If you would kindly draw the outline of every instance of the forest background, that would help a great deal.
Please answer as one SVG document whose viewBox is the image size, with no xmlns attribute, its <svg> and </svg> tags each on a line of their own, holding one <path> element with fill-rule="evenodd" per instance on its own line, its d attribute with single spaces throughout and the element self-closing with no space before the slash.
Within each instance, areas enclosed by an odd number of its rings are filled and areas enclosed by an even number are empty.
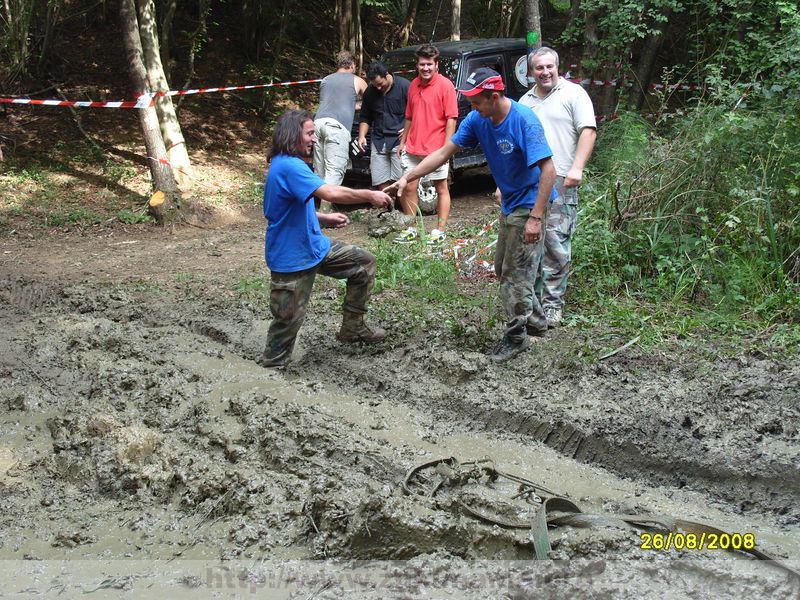
<svg viewBox="0 0 800 600">
<path fill-rule="evenodd" d="M 601 121 L 597 146 L 582 193 L 579 234 L 575 242 L 576 281 L 573 302 L 585 308 L 570 322 L 598 318 L 652 335 L 744 334 L 766 348 L 795 351 L 800 343 L 800 10 L 796 2 L 756 0 L 543 0 L 539 3 L 521 0 L 194 0 L 4 0 L 0 10 L 0 97 L 125 100 L 147 91 L 313 79 L 333 71 L 335 51 L 349 47 L 362 65 L 390 48 L 433 40 L 484 37 L 525 37 L 526 17 L 538 12 L 543 40 L 561 51 L 561 74 L 612 83 L 589 88 Z M 166 190 L 167 207 L 178 216 L 189 206 L 258 204 L 264 171 L 242 159 L 248 151 L 263 154 L 275 118 L 289 106 L 315 107 L 317 85 L 299 86 L 159 99 L 153 111 L 0 105 L 0 227 L 4 236 L 70 227 L 88 231 L 117 226 L 151 227 L 150 220 L 166 216 L 148 202 L 154 190 Z M 240 182 L 209 195 L 208 181 L 218 177 L 213 164 L 243 165 Z"/>
</svg>

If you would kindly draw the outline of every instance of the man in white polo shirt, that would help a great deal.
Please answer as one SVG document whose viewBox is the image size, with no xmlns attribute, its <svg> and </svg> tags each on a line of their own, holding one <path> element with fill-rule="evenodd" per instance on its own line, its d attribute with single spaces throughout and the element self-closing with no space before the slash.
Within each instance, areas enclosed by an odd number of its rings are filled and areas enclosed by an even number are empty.
<svg viewBox="0 0 800 600">
<path fill-rule="evenodd" d="M 565 291 L 571 266 L 571 239 L 577 223 L 578 188 L 582 180 L 583 170 L 592 152 L 596 137 L 596 121 L 592 102 L 585 90 L 579 85 L 560 77 L 558 73 L 559 59 L 555 50 L 542 46 L 531 54 L 528 61 L 528 76 L 535 78 L 535 86 L 520 99 L 519 103 L 531 107 L 541 121 L 552 152 L 557 175 L 556 186 L 558 197 L 552 204 L 546 229 L 544 262 L 545 285 L 543 305 L 549 327 L 557 327 L 561 322 Z"/>
</svg>

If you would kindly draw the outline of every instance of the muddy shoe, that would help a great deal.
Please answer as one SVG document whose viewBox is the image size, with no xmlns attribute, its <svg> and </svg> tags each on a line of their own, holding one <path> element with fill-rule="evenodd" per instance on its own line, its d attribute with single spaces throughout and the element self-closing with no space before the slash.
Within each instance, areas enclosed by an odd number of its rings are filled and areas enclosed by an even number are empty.
<svg viewBox="0 0 800 600">
<path fill-rule="evenodd" d="M 437 246 L 445 243 L 446 239 L 446 233 L 438 229 L 433 229 L 428 236 L 427 243 L 428 246 Z"/>
<path fill-rule="evenodd" d="M 256 361 L 261 367 L 280 367 L 286 365 L 289 361 L 291 357 L 291 349 L 278 353 L 272 353 L 265 351 Z"/>
<path fill-rule="evenodd" d="M 368 343 L 375 343 L 384 340 L 388 335 L 387 331 L 379 327 L 371 327 L 364 323 L 363 314 L 357 317 L 351 318 L 345 317 L 341 328 L 336 337 L 340 341 L 346 343 L 355 343 L 359 342 Z"/>
<path fill-rule="evenodd" d="M 529 338 L 527 336 L 519 341 L 514 341 L 506 337 L 501 342 L 495 349 L 493 353 L 490 357 L 494 362 L 499 363 L 504 362 L 519 354 L 528 348 L 530 344 Z"/>
<path fill-rule="evenodd" d="M 394 238 L 394 242 L 400 244 L 410 244 L 418 239 L 418 235 L 415 227 L 408 227 L 406 230 L 400 233 Z"/>
<path fill-rule="evenodd" d="M 548 328 L 540 329 L 535 328 L 529 324 L 525 326 L 528 336 L 537 337 L 545 337 L 547 334 Z"/>
</svg>

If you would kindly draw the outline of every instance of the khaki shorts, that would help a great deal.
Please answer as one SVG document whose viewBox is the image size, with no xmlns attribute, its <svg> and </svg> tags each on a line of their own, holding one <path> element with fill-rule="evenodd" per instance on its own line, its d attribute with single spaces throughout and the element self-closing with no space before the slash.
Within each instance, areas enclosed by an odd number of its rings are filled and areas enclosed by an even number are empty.
<svg viewBox="0 0 800 600">
<path fill-rule="evenodd" d="M 424 156 L 409 154 L 403 151 L 401 158 L 401 163 L 405 173 L 406 173 L 418 165 L 426 157 Z M 448 178 L 449 168 L 449 162 L 446 162 L 437 169 L 424 177 L 432 181 L 445 180 Z"/>
<path fill-rule="evenodd" d="M 373 145 L 371 152 L 370 159 L 370 171 L 373 186 L 377 186 L 388 181 L 396 181 L 403 175 L 403 169 L 400 157 L 398 157 L 395 148 L 386 153 L 377 151 Z"/>
</svg>

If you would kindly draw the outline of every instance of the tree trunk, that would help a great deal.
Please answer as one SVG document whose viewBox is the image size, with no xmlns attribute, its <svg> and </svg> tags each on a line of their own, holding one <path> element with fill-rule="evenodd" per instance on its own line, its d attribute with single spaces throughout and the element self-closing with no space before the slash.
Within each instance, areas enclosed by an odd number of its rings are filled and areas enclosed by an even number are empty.
<svg viewBox="0 0 800 600">
<path fill-rule="evenodd" d="M 356 69 L 357 73 L 360 72 L 363 60 L 363 44 L 362 27 L 360 9 L 361 0 L 352 0 L 353 20 L 353 31 L 352 35 L 353 41 L 353 47 L 352 52 L 356 62 Z"/>
<path fill-rule="evenodd" d="M 400 46 L 406 46 L 409 41 L 418 9 L 419 4 L 419 0 L 410 0 L 408 6 L 406 17 L 402 25 L 398 30 L 398 41 Z"/>
<path fill-rule="evenodd" d="M 172 63 L 172 28 L 177 5 L 177 0 L 164 0 L 164 9 L 160 25 L 160 44 L 161 60 L 164 67 L 165 74 L 168 79 L 170 78 Z"/>
<path fill-rule="evenodd" d="M 508 37 L 510 32 L 513 9 L 513 0 L 501 0 L 501 13 L 500 26 L 498 34 L 498 37 Z"/>
<path fill-rule="evenodd" d="M 156 109 L 161 129 L 162 136 L 167 149 L 168 159 L 172 167 L 174 178 L 181 187 L 190 184 L 192 177 L 192 169 L 181 128 L 170 96 L 158 96 L 156 100 Z M 155 8 L 153 0 L 137 0 L 139 28 L 148 82 L 152 91 L 169 91 L 169 86 L 161 63 L 158 40 L 158 34 L 155 15 Z"/>
<path fill-rule="evenodd" d="M 160 223 L 164 223 L 172 217 L 176 209 L 177 187 L 171 169 L 160 161 L 167 161 L 166 147 L 160 133 L 158 120 L 155 109 L 151 107 L 144 109 L 138 109 L 137 112 L 142 130 L 154 188 L 158 192 L 163 192 L 166 196 L 166 202 L 156 206 L 150 205 L 151 213 Z M 143 52 L 134 0 L 120 0 L 120 23 L 128 68 L 133 91 L 137 95 L 150 91 L 143 59 Z"/>
<path fill-rule="evenodd" d="M 526 37 L 529 55 L 534 50 L 542 46 L 541 31 L 541 20 L 538 0 L 524 0 L 524 8 Z"/>
<path fill-rule="evenodd" d="M 450 39 L 456 41 L 461 40 L 461 7 L 462 3 L 461 0 L 452 0 L 451 9 L 452 7 L 451 20 L 451 34 Z"/>
<path fill-rule="evenodd" d="M 570 4 L 569 15 L 569 19 L 567 25 L 566 30 L 571 30 L 575 25 L 575 23 L 579 16 L 580 12 L 581 0 L 571 0 Z"/>
<path fill-rule="evenodd" d="M 628 100 L 628 108 L 632 110 L 639 110 L 643 105 L 648 85 L 652 77 L 653 69 L 656 59 L 664 40 L 664 31 L 668 25 L 667 21 L 660 26 L 658 31 L 645 40 L 641 51 L 638 64 L 635 70 L 635 79 Z"/>
<path fill-rule="evenodd" d="M 49 57 L 51 47 L 55 33 L 58 27 L 61 15 L 61 11 L 63 4 L 62 0 L 51 0 L 47 2 L 44 30 L 40 47 L 39 62 L 40 67 L 44 66 Z"/>
<path fill-rule="evenodd" d="M 585 17 L 584 40 L 584 55 L 590 62 L 595 60 L 597 56 L 599 46 L 598 25 L 598 13 L 595 11 L 587 11 Z"/>
<path fill-rule="evenodd" d="M 348 50 L 353 51 L 354 42 L 352 44 L 353 18 L 354 14 L 352 8 L 351 0 L 337 0 L 337 8 L 340 12 L 339 29 L 339 50 Z"/>
</svg>

